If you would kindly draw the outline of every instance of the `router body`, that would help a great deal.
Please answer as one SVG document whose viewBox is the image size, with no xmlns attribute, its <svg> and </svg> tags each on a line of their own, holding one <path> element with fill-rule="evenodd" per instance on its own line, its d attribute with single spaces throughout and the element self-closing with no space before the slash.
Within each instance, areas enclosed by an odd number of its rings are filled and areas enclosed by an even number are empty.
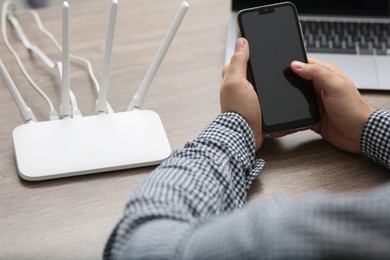
<svg viewBox="0 0 390 260">
<path fill-rule="evenodd" d="M 153 111 L 136 109 L 129 112 L 125 112 L 51 121 L 20 125 L 13 132 L 13 139 L 18 172 L 24 180 L 35 181 L 110 171 L 158 164 L 171 155 L 171 148 L 159 115 Z"/>
</svg>

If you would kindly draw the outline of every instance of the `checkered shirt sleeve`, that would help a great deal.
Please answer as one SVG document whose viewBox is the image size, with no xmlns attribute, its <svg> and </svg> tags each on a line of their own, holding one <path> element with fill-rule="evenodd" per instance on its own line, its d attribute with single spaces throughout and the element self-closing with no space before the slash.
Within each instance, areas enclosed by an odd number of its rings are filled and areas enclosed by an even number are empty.
<svg viewBox="0 0 390 260">
<path fill-rule="evenodd" d="M 186 144 L 184 148 L 175 152 L 172 156 L 151 173 L 129 201 L 126 206 L 124 215 L 113 232 L 106 246 L 104 258 L 116 258 L 125 251 L 127 246 L 132 238 L 133 231 L 142 224 L 148 221 L 162 219 L 181 221 L 195 225 L 218 214 L 230 212 L 245 205 L 247 198 L 247 191 L 264 165 L 264 161 L 255 157 L 255 142 L 253 133 L 244 119 L 238 114 L 229 112 L 220 115 L 194 140 Z M 164 249 L 169 251 L 169 247 Z"/>
<path fill-rule="evenodd" d="M 362 133 L 361 144 L 361 149 L 364 154 L 372 160 L 381 164 L 389 169 L 390 169 L 390 111 L 386 110 L 379 109 L 372 114 L 369 118 L 364 128 Z"/>
</svg>

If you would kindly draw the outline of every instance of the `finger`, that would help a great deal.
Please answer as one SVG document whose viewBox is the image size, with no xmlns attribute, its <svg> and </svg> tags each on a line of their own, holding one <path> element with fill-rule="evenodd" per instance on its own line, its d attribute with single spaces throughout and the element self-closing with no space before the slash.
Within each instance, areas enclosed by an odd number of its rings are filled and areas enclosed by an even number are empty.
<svg viewBox="0 0 390 260">
<path fill-rule="evenodd" d="M 298 61 L 293 61 L 291 64 L 291 69 L 298 75 L 305 79 L 309 80 L 313 80 L 316 78 L 325 78 L 331 74 L 329 69 L 324 66 L 320 64 L 312 63 L 309 64 Z"/>
<path fill-rule="evenodd" d="M 320 85 L 327 88 L 331 88 L 336 86 L 341 82 L 349 79 L 341 73 L 334 73 L 339 70 L 336 69 L 329 64 L 324 65 L 315 63 L 309 63 L 309 64 L 298 61 L 293 61 L 291 64 L 291 69 L 298 75 L 305 79 L 314 81 L 316 86 L 319 83 L 324 83 Z"/>
<path fill-rule="evenodd" d="M 247 74 L 247 63 L 249 59 L 249 45 L 246 39 L 244 38 L 239 38 L 236 43 L 235 51 L 231 59 L 228 71 L 225 74 L 229 77 L 242 77 L 246 78 Z"/>
<path fill-rule="evenodd" d="M 351 88 L 356 88 L 353 83 L 350 79 L 340 72 L 341 74 L 336 73 L 332 70 L 320 64 L 308 64 L 296 61 L 291 62 L 291 69 L 298 75 L 305 79 L 312 80 L 317 91 L 323 91 L 326 93 L 334 93 L 332 94 L 338 93 L 343 90 L 347 86 Z M 343 85 L 343 88 L 339 87 Z"/>
<path fill-rule="evenodd" d="M 339 86 L 345 85 L 346 79 L 342 77 L 336 73 L 320 64 L 308 64 L 297 61 L 293 61 L 291 64 L 291 69 L 299 76 L 303 78 L 308 80 L 312 80 L 317 93 L 318 95 L 322 90 L 326 93 L 336 93 L 340 90 Z"/>
</svg>

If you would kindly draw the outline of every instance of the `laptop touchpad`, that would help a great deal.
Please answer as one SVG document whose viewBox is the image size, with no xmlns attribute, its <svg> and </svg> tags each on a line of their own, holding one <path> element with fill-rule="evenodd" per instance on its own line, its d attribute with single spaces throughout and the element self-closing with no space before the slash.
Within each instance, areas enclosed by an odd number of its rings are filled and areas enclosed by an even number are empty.
<svg viewBox="0 0 390 260">
<path fill-rule="evenodd" d="M 377 88 L 380 90 L 389 90 L 390 80 L 390 75 L 389 71 L 390 67 L 390 57 L 388 56 L 376 56 L 375 58 L 377 66 L 378 75 L 379 79 L 379 85 L 381 85 Z"/>
<path fill-rule="evenodd" d="M 357 56 L 352 55 L 326 54 L 308 53 L 308 56 L 327 62 L 337 65 L 341 71 L 345 73 L 355 84 L 357 88 L 368 89 L 375 87 L 379 85 L 377 69 L 377 65 L 374 57 L 370 56 L 365 56 L 361 55 Z"/>
</svg>

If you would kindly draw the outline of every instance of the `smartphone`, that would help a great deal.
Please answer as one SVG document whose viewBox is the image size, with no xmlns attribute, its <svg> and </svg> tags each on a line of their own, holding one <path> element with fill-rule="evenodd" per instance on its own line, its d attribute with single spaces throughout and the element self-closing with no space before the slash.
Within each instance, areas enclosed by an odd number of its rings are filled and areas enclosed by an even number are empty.
<svg viewBox="0 0 390 260">
<path fill-rule="evenodd" d="M 317 123 L 319 119 L 319 111 L 317 105 L 313 86 L 311 81 L 306 80 L 298 76 L 290 70 L 290 65 L 293 60 L 297 60 L 307 63 L 307 58 L 296 7 L 290 2 L 284 2 L 282 3 L 262 6 L 241 10 L 236 17 L 241 35 L 247 39 L 249 43 L 250 53 L 248 64 L 249 79 L 254 87 L 259 99 L 262 111 L 263 129 L 265 133 L 273 133 L 296 129 L 303 129 Z"/>
</svg>

